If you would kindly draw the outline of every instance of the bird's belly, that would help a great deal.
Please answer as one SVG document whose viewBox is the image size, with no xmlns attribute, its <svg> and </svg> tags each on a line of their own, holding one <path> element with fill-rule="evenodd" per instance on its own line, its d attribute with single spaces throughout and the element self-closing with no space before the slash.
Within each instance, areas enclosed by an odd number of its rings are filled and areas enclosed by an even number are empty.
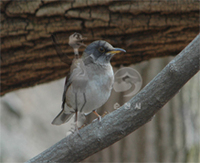
<svg viewBox="0 0 200 163">
<path fill-rule="evenodd" d="M 90 113 L 90 112 L 99 108 L 107 101 L 110 96 L 112 86 L 112 82 L 108 83 L 110 82 L 106 83 L 105 81 L 101 82 L 94 80 L 92 80 L 88 82 L 88 83 L 85 90 L 85 99 L 84 96 L 84 92 L 77 92 L 77 106 L 79 111 L 82 109 L 82 112 L 86 113 Z M 75 98 L 75 94 L 72 89 L 73 89 L 71 86 L 67 92 L 67 99 L 66 101 L 68 106 L 71 106 L 74 110 L 76 107 Z M 84 104 L 85 102 L 85 106 Z M 81 108 L 83 107 L 83 109 Z"/>
<path fill-rule="evenodd" d="M 111 90 L 106 89 L 104 86 L 96 85 L 91 83 L 91 85 L 89 86 L 91 89 L 86 90 L 86 100 L 88 101 L 86 105 L 83 110 L 84 113 L 88 113 L 99 108 L 107 101 L 110 96 Z"/>
</svg>

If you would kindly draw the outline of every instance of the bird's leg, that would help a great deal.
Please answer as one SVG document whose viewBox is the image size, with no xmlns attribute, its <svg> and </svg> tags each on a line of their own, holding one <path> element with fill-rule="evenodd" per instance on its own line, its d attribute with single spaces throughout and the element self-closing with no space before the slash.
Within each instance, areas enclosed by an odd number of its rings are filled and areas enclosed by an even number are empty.
<svg viewBox="0 0 200 163">
<path fill-rule="evenodd" d="M 101 116 L 95 111 L 97 110 L 93 110 L 93 113 L 97 116 L 100 123 L 101 123 Z"/>
<path fill-rule="evenodd" d="M 75 93 L 75 104 L 76 102 L 75 107 L 75 133 L 76 131 L 79 135 L 78 127 L 78 123 L 77 125 L 78 121 L 78 108 L 77 97 L 77 93 Z"/>
<path fill-rule="evenodd" d="M 80 113 L 81 113 L 87 101 L 86 102 L 86 98 L 85 93 L 83 93 L 84 99 L 84 103 L 80 111 Z"/>
</svg>

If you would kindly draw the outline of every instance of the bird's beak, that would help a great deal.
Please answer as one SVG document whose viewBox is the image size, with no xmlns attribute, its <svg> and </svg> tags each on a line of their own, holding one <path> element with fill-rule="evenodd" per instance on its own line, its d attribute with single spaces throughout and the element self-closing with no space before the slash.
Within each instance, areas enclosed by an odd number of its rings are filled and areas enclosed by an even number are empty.
<svg viewBox="0 0 200 163">
<path fill-rule="evenodd" d="M 112 50 L 107 52 L 106 54 L 112 54 L 112 55 L 122 52 L 126 52 L 126 50 L 119 48 L 115 48 Z"/>
</svg>

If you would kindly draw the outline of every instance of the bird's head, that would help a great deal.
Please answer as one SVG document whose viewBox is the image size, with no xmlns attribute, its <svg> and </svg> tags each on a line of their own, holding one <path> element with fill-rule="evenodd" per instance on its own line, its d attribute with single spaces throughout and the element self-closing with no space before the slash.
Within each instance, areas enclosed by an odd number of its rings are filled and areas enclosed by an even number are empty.
<svg viewBox="0 0 200 163">
<path fill-rule="evenodd" d="M 119 48 L 115 48 L 110 44 L 108 42 L 101 40 L 100 40 L 92 42 L 90 45 L 88 45 L 83 53 L 83 59 L 85 63 L 85 64 L 94 63 L 103 65 L 104 64 L 110 63 L 110 59 L 116 54 L 122 52 L 127 52 L 123 49 Z"/>
</svg>

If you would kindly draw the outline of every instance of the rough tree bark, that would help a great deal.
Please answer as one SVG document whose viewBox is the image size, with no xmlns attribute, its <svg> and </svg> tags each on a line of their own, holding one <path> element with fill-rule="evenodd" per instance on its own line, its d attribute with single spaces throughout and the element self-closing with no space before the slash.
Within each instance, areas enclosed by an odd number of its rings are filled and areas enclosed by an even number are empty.
<svg viewBox="0 0 200 163">
<path fill-rule="evenodd" d="M 123 138 L 150 120 L 156 112 L 164 106 L 180 89 L 188 80 L 198 72 L 200 68 L 199 64 L 200 58 L 200 50 L 199 46 L 200 40 L 200 33 L 178 56 L 174 59 L 143 89 L 134 97 L 129 101 L 131 105 L 128 110 L 127 107 L 123 106 L 111 113 L 105 116 L 102 120 L 101 126 L 97 121 L 87 126 L 80 130 L 81 137 L 77 134 L 72 134 L 62 140 L 34 158 L 28 161 L 29 163 L 34 162 L 76 162 L 81 161 L 91 155 L 105 148 L 119 140 Z M 141 109 L 136 109 L 135 105 L 141 102 Z"/>
<path fill-rule="evenodd" d="M 31 1 L 9 1 L 0 1 L 1 9 L 1 95 L 14 90 L 58 79 L 66 75 L 69 67 L 60 61 L 52 45 L 50 34 L 56 34 L 60 41 L 61 47 L 69 56 L 73 57 L 73 50 L 67 44 L 69 35 L 76 31 L 81 33 L 87 38 L 86 45 L 97 39 L 103 39 L 109 42 L 115 46 L 121 47 L 127 50 L 126 54 L 122 56 L 116 56 L 112 61 L 113 66 L 118 66 L 121 64 L 127 65 L 149 59 L 153 57 L 160 57 L 168 55 L 176 55 L 198 34 L 199 28 L 199 2 L 189 1 L 158 2 L 148 1 L 142 2 L 138 1 L 116 2 L 111 0 L 97 1 L 90 0 L 78 1 L 37 0 Z"/>
</svg>

